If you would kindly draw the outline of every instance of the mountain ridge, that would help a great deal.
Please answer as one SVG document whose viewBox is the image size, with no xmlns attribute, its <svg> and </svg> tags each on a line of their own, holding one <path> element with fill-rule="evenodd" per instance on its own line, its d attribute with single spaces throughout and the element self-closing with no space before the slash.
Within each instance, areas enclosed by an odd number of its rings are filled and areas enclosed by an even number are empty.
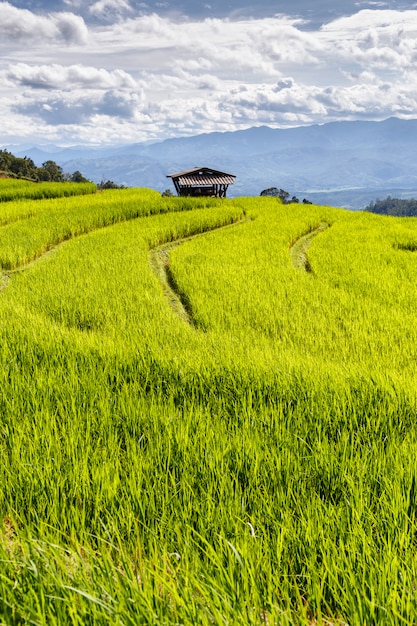
<svg viewBox="0 0 417 626">
<path fill-rule="evenodd" d="M 358 210 L 373 200 L 397 193 L 401 198 L 417 193 L 417 166 L 415 162 L 415 147 L 417 143 L 417 119 L 405 120 L 392 117 L 379 122 L 357 121 L 330 122 L 326 124 L 280 129 L 260 125 L 237 131 L 204 133 L 188 137 L 169 138 L 161 141 L 112 146 L 25 146 L 23 151 L 18 150 L 17 156 L 27 156 L 38 162 L 43 159 L 52 158 L 67 171 L 79 170 L 88 178 L 95 181 L 110 180 L 126 186 L 148 187 L 161 191 L 172 186 L 166 177 L 169 173 L 203 165 L 230 172 L 237 176 L 235 185 L 229 188 L 229 196 L 248 195 L 259 195 L 263 189 L 273 186 L 286 189 L 293 195 L 308 197 L 314 202 Z"/>
</svg>

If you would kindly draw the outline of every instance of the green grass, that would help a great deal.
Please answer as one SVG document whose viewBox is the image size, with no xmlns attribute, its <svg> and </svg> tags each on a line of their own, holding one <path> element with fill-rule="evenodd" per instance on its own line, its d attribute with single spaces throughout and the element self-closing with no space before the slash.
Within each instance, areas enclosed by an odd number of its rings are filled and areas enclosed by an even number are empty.
<svg viewBox="0 0 417 626">
<path fill-rule="evenodd" d="M 86 198 L 51 200 L 31 214 L 18 202 L 0 229 L 2 268 L 14 267 L 0 292 L 0 515 L 3 525 L 0 542 L 0 620 L 7 624 L 411 624 L 417 622 L 416 483 L 417 470 L 415 281 L 417 257 L 407 251 L 417 238 L 417 222 L 348 212 L 327 207 L 282 205 L 274 199 L 249 198 L 232 201 L 169 199 L 145 190 L 122 190 Z M 161 273 L 155 273 L 155 248 L 182 241 L 165 249 L 175 289 L 186 299 L 195 323 L 190 325 L 171 305 Z M 308 261 L 310 272 L 292 262 L 297 245 Z M 301 239 L 323 223 L 330 226 L 307 241 Z"/>
<path fill-rule="evenodd" d="M 76 196 L 95 193 L 97 190 L 95 183 L 88 182 L 84 183 L 80 183 L 62 182 L 58 183 L 44 182 L 33 182 L 25 180 L 8 178 L 4 179 L 0 178 L 0 203 L 25 199 L 36 200 Z"/>
</svg>

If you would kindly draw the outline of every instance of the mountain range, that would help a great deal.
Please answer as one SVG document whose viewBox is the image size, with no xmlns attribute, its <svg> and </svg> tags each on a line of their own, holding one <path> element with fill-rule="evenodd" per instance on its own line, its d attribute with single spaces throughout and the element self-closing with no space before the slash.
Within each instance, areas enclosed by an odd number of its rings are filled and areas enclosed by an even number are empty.
<svg viewBox="0 0 417 626">
<path fill-rule="evenodd" d="M 285 189 L 292 195 L 318 203 L 358 210 L 373 200 L 385 198 L 389 195 L 404 198 L 417 196 L 417 120 L 389 119 L 379 122 L 357 121 L 338 122 L 285 129 L 276 129 L 264 126 L 231 132 L 215 132 L 188 137 L 174 138 L 154 143 L 149 142 L 115 146 L 74 146 L 65 148 L 53 145 L 34 146 L 30 145 L 4 146 L 15 155 L 31 157 L 37 166 L 49 159 L 55 160 L 67 172 L 80 171 L 88 178 L 95 181 L 110 180 L 120 185 L 151 188 L 161 191 L 170 188 L 174 191 L 167 174 L 198 166 L 206 166 L 237 175 L 235 186 L 229 188 L 228 196 L 259 195 L 264 188 L 275 187 Z"/>
</svg>

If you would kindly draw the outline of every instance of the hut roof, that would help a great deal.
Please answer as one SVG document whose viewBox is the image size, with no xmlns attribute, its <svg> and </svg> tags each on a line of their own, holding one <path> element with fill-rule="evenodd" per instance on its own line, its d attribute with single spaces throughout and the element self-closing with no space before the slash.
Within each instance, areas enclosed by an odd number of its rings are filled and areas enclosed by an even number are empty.
<svg viewBox="0 0 417 626">
<path fill-rule="evenodd" d="M 205 167 L 197 167 L 186 170 L 166 176 L 178 181 L 181 186 L 187 186 L 224 185 L 234 184 L 236 176 L 231 174 Z"/>
</svg>

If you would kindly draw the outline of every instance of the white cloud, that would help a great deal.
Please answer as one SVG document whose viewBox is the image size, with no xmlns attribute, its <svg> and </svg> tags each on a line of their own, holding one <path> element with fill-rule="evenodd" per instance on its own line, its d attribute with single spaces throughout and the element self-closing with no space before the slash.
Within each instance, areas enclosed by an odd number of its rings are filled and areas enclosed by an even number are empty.
<svg viewBox="0 0 417 626">
<path fill-rule="evenodd" d="M 72 8 L 73 9 L 79 9 L 82 7 L 83 1 L 84 0 L 63 0 L 64 4 Z"/>
<path fill-rule="evenodd" d="M 88 30 L 82 18 L 71 13 L 64 12 L 60 13 L 52 13 L 47 16 L 39 16 L 28 10 L 24 9 L 19 9 L 6 2 L 0 2 L 0 37 L 3 42 L 23 42 L 30 55 L 30 43 L 33 41 L 41 41 L 45 44 L 48 40 L 57 41 L 68 44 L 79 44 L 86 43 L 88 36 Z"/>
<path fill-rule="evenodd" d="M 417 24 L 417 12 L 413 10 L 400 11 L 394 10 L 377 10 L 363 9 L 352 15 L 336 19 L 322 26 L 319 31 L 326 33 L 332 33 L 340 35 L 344 38 L 358 35 L 370 28 L 377 28 L 383 33 L 389 33 L 396 32 L 398 27 L 403 28 L 405 32 L 415 32 Z"/>
<path fill-rule="evenodd" d="M 92 4 L 89 8 L 89 13 L 96 16 L 102 16 L 110 13 L 122 14 L 127 12 L 128 13 L 132 12 L 132 9 L 128 1 L 129 0 L 99 0 Z"/>
<path fill-rule="evenodd" d="M 74 65 L 66 67 L 58 64 L 36 66 L 20 63 L 9 68 L 6 74 L 7 80 L 16 84 L 37 89 L 71 89 L 78 87 L 97 89 L 134 89 L 138 85 L 129 73 L 118 69 L 110 72 L 101 68 L 88 67 L 80 65 Z"/>
<path fill-rule="evenodd" d="M 333 53 L 339 61 L 347 63 L 351 60 L 367 68 L 374 67 L 382 69 L 401 69 L 413 65 L 416 55 L 417 19 L 417 10 L 402 11 L 380 10 L 363 10 L 351 16 L 342 18 L 323 26 L 318 35 L 326 50 Z"/>
<path fill-rule="evenodd" d="M 314 31 L 303 31 L 301 22 L 282 17 L 246 20 L 226 20 L 176 21 L 156 14 L 122 19 L 120 13 L 115 23 L 87 28 L 81 18 L 71 13 L 53 13 L 43 17 L 0 1 L 0 110 L 7 121 L 1 134 L 5 136 L 20 125 L 23 134 L 33 132 L 33 119 L 46 137 L 72 134 L 75 141 L 85 141 L 87 132 L 106 141 L 129 141 L 217 130 L 231 130 L 257 124 L 284 126 L 353 118 L 381 119 L 390 115 L 417 116 L 417 11 L 362 10 L 352 16 L 338 19 Z M 100 0 L 90 7 L 97 12 L 129 10 L 128 0 Z M 66 0 L 71 7 L 76 7 L 78 0 Z"/>
<path fill-rule="evenodd" d="M 17 113 L 36 117 L 51 125 L 58 125 L 81 124 L 92 121 L 92 119 L 100 116 L 113 117 L 119 120 L 133 120 L 141 105 L 141 95 L 118 90 L 94 91 L 75 90 L 63 93 L 53 93 L 41 99 L 32 99 L 24 95 L 17 103 L 12 106 L 12 110 Z"/>
<path fill-rule="evenodd" d="M 259 20 L 248 20 L 234 21 L 215 19 L 206 19 L 202 21 L 190 21 L 174 22 L 168 18 L 152 14 L 124 21 L 108 29 L 102 29 L 97 33 L 96 44 L 101 46 L 112 45 L 119 49 L 125 48 L 137 53 L 150 53 L 158 51 L 165 53 L 164 67 L 169 67 L 174 60 L 188 65 L 198 58 L 206 66 L 211 66 L 224 74 L 234 73 L 238 69 L 270 74 L 276 71 L 277 66 L 287 63 L 316 63 L 315 52 L 317 45 L 311 35 L 297 30 L 295 20 L 271 18 Z"/>
</svg>

